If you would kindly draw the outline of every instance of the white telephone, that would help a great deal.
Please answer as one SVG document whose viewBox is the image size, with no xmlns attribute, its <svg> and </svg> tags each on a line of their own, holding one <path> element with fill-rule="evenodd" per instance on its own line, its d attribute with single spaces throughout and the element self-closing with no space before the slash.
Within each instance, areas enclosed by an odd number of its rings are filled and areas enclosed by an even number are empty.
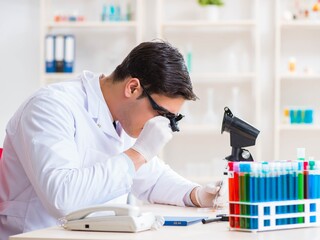
<svg viewBox="0 0 320 240">
<path fill-rule="evenodd" d="M 155 227 L 156 228 L 163 225 L 164 220 L 157 217 L 151 212 L 141 213 L 138 207 L 129 205 L 116 205 L 100 205 L 94 206 L 87 208 L 78 210 L 67 215 L 61 219 L 62 225 L 65 229 L 72 230 L 97 231 L 129 232 L 138 232 L 151 229 Z"/>
</svg>

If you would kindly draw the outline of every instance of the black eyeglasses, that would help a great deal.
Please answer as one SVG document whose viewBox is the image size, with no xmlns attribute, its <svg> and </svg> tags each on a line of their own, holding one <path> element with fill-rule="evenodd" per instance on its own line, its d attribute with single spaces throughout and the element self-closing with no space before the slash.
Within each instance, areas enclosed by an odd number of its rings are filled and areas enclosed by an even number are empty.
<svg viewBox="0 0 320 240">
<path fill-rule="evenodd" d="M 159 115 L 164 117 L 168 118 L 170 122 L 170 126 L 173 132 L 180 131 L 179 127 L 178 126 L 178 121 L 179 121 L 185 116 L 181 114 L 176 114 L 172 113 L 166 109 L 158 105 L 148 93 L 145 88 L 141 85 L 142 88 L 147 96 L 150 103 L 153 109 L 158 112 Z"/>
</svg>

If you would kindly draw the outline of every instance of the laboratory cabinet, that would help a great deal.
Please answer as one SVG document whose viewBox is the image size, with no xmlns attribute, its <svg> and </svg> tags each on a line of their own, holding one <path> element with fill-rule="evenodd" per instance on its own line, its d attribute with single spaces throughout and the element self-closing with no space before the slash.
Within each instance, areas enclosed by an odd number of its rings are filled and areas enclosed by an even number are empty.
<svg viewBox="0 0 320 240">
<path fill-rule="evenodd" d="M 218 8 L 218 15 L 211 16 L 206 7 L 200 6 L 196 0 L 157 0 L 157 37 L 167 40 L 180 49 L 184 56 L 193 83 L 194 89 L 199 99 L 195 102 L 189 101 L 185 104 L 182 111 L 185 117 L 181 122 L 181 132 L 175 134 L 174 138 L 165 148 L 162 155 L 163 159 L 181 174 L 200 183 L 209 182 L 216 178 L 221 178 L 226 162 L 223 158 L 231 154 L 230 137 L 228 133 L 221 134 L 221 126 L 225 105 L 232 110 L 233 114 L 258 128 L 260 127 L 260 100 L 259 65 L 260 51 L 258 14 L 259 0 L 225 0 L 223 6 Z M 257 161 L 261 158 L 261 145 L 247 148 Z"/>
<path fill-rule="evenodd" d="M 317 51 L 317 46 L 320 39 L 320 5 L 318 1 L 275 1 L 276 18 L 275 23 L 275 74 L 274 82 L 275 94 L 275 124 L 274 145 L 275 159 L 296 159 L 296 153 L 295 148 L 306 148 L 306 158 L 320 158 L 320 150 L 318 142 L 320 130 L 320 97 L 319 93 L 320 81 L 319 55 Z"/>
</svg>

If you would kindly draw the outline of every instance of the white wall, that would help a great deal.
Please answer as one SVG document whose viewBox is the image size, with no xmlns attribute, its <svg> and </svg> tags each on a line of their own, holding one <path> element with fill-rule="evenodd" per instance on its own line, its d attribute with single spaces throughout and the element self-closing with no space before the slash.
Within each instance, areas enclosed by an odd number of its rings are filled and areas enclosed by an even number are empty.
<svg viewBox="0 0 320 240">
<path fill-rule="evenodd" d="M 39 47 L 40 43 L 39 34 L 39 0 L 1 0 L 0 5 L 0 53 L 2 57 L 0 59 L 1 79 L 0 98 L 2 114 L 0 116 L 0 140 L 2 143 L 5 133 L 5 126 L 10 117 L 21 103 L 25 99 L 36 89 L 39 87 Z M 272 160 L 273 156 L 273 129 L 274 125 L 273 100 L 274 56 L 274 38 L 273 34 L 274 30 L 274 1 L 260 1 L 261 5 L 259 14 L 261 30 L 261 65 L 262 95 L 262 103 L 263 109 L 261 118 L 263 121 L 260 127 L 261 133 L 258 138 L 257 144 L 261 144 L 263 148 L 262 152 L 263 160 Z M 145 30 L 148 30 L 143 39 L 148 40 L 156 38 L 155 23 L 155 0 L 146 0 L 146 14 L 145 19 L 150 19 L 143 21 L 146 23 Z M 207 147 L 214 147 L 209 143 Z"/>
<path fill-rule="evenodd" d="M 0 106 L 1 110 L 0 119 L 0 145 L 1 147 L 5 134 L 5 127 L 8 120 L 24 99 L 26 99 L 39 85 L 39 0 L 0 0 L 0 57 Z"/>
</svg>

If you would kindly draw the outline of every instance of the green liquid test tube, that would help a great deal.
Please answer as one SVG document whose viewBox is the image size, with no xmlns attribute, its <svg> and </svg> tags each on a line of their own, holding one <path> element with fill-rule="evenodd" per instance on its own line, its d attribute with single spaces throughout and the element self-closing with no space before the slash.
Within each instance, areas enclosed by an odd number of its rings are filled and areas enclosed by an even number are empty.
<svg viewBox="0 0 320 240">
<path fill-rule="evenodd" d="M 299 162 L 298 165 L 298 199 L 300 200 L 304 199 L 304 190 L 305 192 L 304 186 L 305 182 L 304 181 L 304 176 L 303 172 L 304 166 L 303 166 L 305 159 L 305 148 L 297 148 L 297 158 Z M 298 205 L 298 212 L 304 212 L 304 205 Z M 298 223 L 304 223 L 304 217 L 299 217 L 298 219 Z"/>
</svg>

